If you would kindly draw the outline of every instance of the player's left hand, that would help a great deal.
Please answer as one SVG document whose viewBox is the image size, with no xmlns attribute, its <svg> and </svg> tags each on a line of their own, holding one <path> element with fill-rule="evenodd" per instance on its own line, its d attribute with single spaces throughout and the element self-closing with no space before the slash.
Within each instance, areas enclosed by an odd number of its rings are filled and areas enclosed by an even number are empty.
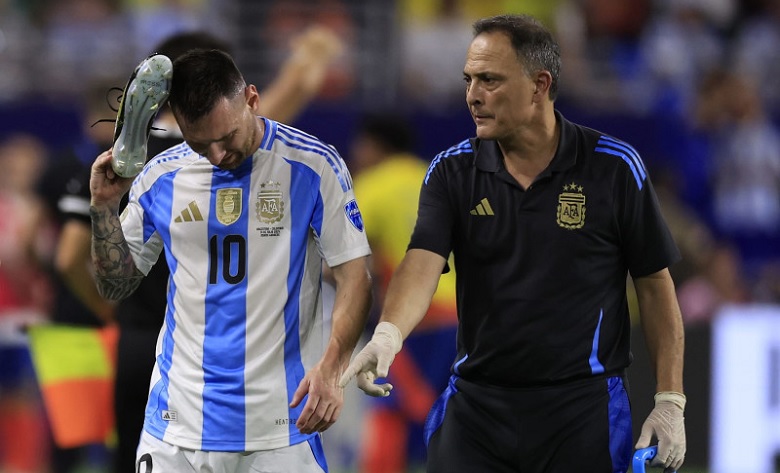
<svg viewBox="0 0 780 473">
<path fill-rule="evenodd" d="M 291 409 L 297 407 L 308 393 L 308 398 L 299 417 L 296 422 L 296 426 L 301 433 L 306 434 L 325 431 L 337 421 L 343 405 L 343 389 L 338 386 L 338 371 L 330 372 L 321 361 L 306 374 L 293 395 L 290 405 Z"/>
<path fill-rule="evenodd" d="M 666 471 L 677 471 L 683 463 L 686 450 L 686 440 L 684 424 L 684 411 L 686 400 L 684 394 L 673 392 L 660 392 L 655 395 L 655 406 L 642 426 L 641 434 L 634 448 L 640 449 L 648 447 L 653 436 L 658 439 L 658 449 L 657 454 L 651 462 L 651 466 L 664 467 Z"/>
</svg>

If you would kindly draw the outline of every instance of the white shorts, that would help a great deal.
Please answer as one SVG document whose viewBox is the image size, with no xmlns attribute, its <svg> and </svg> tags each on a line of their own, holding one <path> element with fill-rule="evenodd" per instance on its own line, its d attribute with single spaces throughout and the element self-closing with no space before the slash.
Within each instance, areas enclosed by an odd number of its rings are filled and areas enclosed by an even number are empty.
<svg viewBox="0 0 780 473">
<path fill-rule="evenodd" d="M 136 473 L 153 473 L 188 472 L 199 473 L 203 472 L 218 473 L 324 473 L 327 469 L 320 439 L 319 437 L 291 446 L 271 450 L 247 452 L 217 452 L 185 449 L 162 441 L 144 431 L 142 434 L 136 456 Z"/>
</svg>

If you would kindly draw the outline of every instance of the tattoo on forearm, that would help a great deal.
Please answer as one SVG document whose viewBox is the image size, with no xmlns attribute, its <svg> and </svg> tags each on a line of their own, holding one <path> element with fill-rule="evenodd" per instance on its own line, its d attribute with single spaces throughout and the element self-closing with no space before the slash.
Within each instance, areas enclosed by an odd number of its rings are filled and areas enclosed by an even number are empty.
<svg viewBox="0 0 780 473">
<path fill-rule="evenodd" d="M 131 277 L 119 279 L 109 279 L 98 276 L 97 279 L 99 293 L 105 298 L 111 300 L 119 300 L 127 297 L 137 289 L 144 276 L 140 271 L 138 275 Z"/>
<path fill-rule="evenodd" d="M 137 288 L 144 276 L 136 267 L 123 233 L 118 215 L 107 209 L 98 209 L 91 206 L 90 211 L 92 223 L 92 257 L 95 268 L 98 288 L 101 295 L 108 299 L 117 300 L 128 296 Z"/>
</svg>

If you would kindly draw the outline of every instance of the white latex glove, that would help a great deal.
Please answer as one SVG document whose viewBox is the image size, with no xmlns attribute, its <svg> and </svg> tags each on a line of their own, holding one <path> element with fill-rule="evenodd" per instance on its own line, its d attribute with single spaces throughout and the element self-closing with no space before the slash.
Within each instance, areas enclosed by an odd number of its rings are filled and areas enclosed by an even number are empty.
<svg viewBox="0 0 780 473">
<path fill-rule="evenodd" d="M 347 385 L 352 378 L 357 376 L 357 386 L 367 394 L 376 397 L 388 397 L 393 387 L 390 383 L 378 384 L 373 383 L 378 378 L 383 378 L 387 376 L 391 364 L 396 354 L 402 349 L 402 336 L 400 330 L 390 322 L 380 322 L 377 326 L 371 339 L 368 343 L 355 357 L 340 379 L 339 384 L 342 388 Z"/>
<path fill-rule="evenodd" d="M 654 435 L 658 440 L 658 449 L 657 454 L 650 464 L 655 467 L 664 467 L 666 471 L 677 471 L 683 463 L 686 450 L 686 440 L 684 424 L 684 410 L 686 402 L 685 395 L 675 392 L 659 392 L 654 396 L 655 406 L 642 426 L 641 433 L 635 447 L 639 449 L 648 447 Z"/>
</svg>

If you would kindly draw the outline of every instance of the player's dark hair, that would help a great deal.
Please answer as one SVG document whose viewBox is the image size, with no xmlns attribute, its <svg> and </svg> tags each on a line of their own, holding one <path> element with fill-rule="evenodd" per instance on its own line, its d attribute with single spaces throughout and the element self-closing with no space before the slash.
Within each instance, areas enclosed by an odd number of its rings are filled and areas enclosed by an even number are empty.
<svg viewBox="0 0 780 473">
<path fill-rule="evenodd" d="M 246 88 L 246 82 L 230 55 L 222 51 L 213 49 L 209 50 L 197 49 L 188 52 L 176 59 L 173 63 L 173 76 L 170 94 L 168 101 L 174 111 L 181 115 L 185 120 L 191 123 L 200 119 L 210 112 L 222 98 L 233 99 Z"/>
<path fill-rule="evenodd" d="M 526 69 L 529 74 L 536 71 L 545 70 L 551 74 L 552 78 L 549 93 L 549 98 L 554 101 L 557 97 L 561 63 L 560 47 L 550 31 L 539 21 L 528 15 L 508 15 L 495 16 L 477 20 L 473 26 L 474 36 L 484 33 L 499 31 L 508 35 L 520 61 Z"/>
</svg>

